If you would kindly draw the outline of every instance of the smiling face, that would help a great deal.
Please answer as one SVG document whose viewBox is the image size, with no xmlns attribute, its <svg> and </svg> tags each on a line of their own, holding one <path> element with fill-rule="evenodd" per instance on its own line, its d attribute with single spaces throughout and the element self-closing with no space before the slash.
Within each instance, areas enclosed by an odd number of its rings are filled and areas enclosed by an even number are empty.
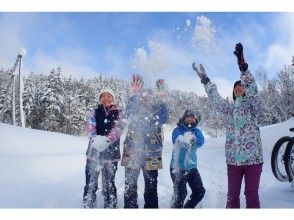
<svg viewBox="0 0 294 220">
<path fill-rule="evenodd" d="M 196 119 L 195 115 L 189 115 L 184 118 L 184 123 L 187 124 L 195 124 L 196 123 Z"/>
<path fill-rule="evenodd" d="M 242 84 L 238 84 L 234 87 L 233 91 L 236 97 L 243 96 L 245 92 L 244 87 Z"/>
<path fill-rule="evenodd" d="M 104 107 L 108 107 L 112 105 L 113 103 L 113 97 L 110 93 L 106 92 L 102 94 L 101 94 L 100 98 L 100 102 Z"/>
</svg>

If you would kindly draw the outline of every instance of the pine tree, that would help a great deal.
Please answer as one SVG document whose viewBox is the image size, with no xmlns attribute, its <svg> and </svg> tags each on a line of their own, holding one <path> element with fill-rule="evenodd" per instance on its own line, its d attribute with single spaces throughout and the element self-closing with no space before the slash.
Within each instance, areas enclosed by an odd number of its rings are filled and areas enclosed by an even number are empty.
<svg viewBox="0 0 294 220">
<path fill-rule="evenodd" d="M 5 97 L 7 92 L 7 85 L 9 82 L 11 76 L 10 75 L 10 70 L 4 70 L 3 67 L 0 71 L 0 115 L 2 112 L 3 106 Z M 11 110 L 12 102 L 12 94 L 8 90 L 7 99 L 6 107 L 5 109 L 3 121 L 0 122 L 2 122 L 12 124 L 12 114 Z"/>
<path fill-rule="evenodd" d="M 36 94 L 35 87 L 36 89 L 35 83 L 33 80 L 33 73 L 29 73 L 31 74 L 26 78 L 24 85 L 23 102 L 24 111 L 26 116 L 26 123 L 27 127 L 31 127 L 33 119 L 32 111 L 34 102 L 34 98 Z"/>
<path fill-rule="evenodd" d="M 279 92 L 280 90 L 281 107 L 283 110 L 282 115 L 283 121 L 288 119 L 292 117 L 292 114 L 294 110 L 294 71 L 292 66 L 287 66 L 281 70 L 277 77 L 277 85 Z"/>
<path fill-rule="evenodd" d="M 44 113 L 44 120 L 41 126 L 44 129 L 52 131 L 61 131 L 62 129 L 60 126 L 63 115 L 62 116 L 63 108 L 63 83 L 61 79 L 61 70 L 59 66 L 56 71 L 53 68 L 52 70 L 47 78 L 47 79 L 44 86 L 43 86 L 40 100 L 41 102 L 41 109 Z"/>
<path fill-rule="evenodd" d="M 223 119 L 223 115 L 216 110 L 211 100 L 207 97 L 202 97 L 199 102 L 198 105 L 200 106 L 200 110 L 202 118 L 203 129 L 206 131 L 209 136 L 214 137 L 218 137 L 224 135 L 225 131 L 225 123 Z M 225 101 L 229 102 L 228 97 Z"/>
</svg>

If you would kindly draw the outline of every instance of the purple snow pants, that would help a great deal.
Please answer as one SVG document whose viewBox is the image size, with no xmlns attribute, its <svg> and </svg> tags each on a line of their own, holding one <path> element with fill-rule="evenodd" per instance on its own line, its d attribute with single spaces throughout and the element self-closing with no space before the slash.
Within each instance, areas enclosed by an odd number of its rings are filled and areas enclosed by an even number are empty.
<svg viewBox="0 0 294 220">
<path fill-rule="evenodd" d="M 227 203 L 226 208 L 240 208 L 240 193 L 242 180 L 244 175 L 245 185 L 245 191 L 244 193 L 246 197 L 246 208 L 260 208 L 260 204 L 258 192 L 259 188 L 260 178 L 262 170 L 262 162 L 261 164 L 245 165 L 237 166 L 231 165 L 227 165 L 228 185 Z"/>
</svg>

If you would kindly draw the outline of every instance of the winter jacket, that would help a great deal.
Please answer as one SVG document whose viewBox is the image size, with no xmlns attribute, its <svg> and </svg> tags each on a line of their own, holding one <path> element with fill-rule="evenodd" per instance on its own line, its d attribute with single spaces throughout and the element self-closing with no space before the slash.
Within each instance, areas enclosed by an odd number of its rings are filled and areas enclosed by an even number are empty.
<svg viewBox="0 0 294 220">
<path fill-rule="evenodd" d="M 172 141 L 174 145 L 171 162 L 170 164 L 171 168 L 175 169 L 186 170 L 190 170 L 194 168 L 197 168 L 197 157 L 196 152 L 198 147 L 199 149 L 204 143 L 204 137 L 200 129 L 195 126 L 193 127 L 189 127 L 181 120 L 180 120 L 177 127 L 173 130 L 172 135 Z"/>
<path fill-rule="evenodd" d="M 163 136 L 162 125 L 167 122 L 168 118 L 168 111 L 165 103 L 161 102 L 151 103 L 155 100 L 142 100 L 141 95 L 133 95 L 128 100 L 126 109 L 125 116 L 128 122 L 128 131 L 124 142 L 124 146 L 122 160 L 122 166 L 125 166 L 129 168 L 144 168 L 146 160 L 148 156 L 146 152 L 149 150 L 153 153 L 152 157 L 156 157 L 161 159 Z"/>
<path fill-rule="evenodd" d="M 224 119 L 226 123 L 226 142 L 225 147 L 226 163 L 232 165 L 243 165 L 258 164 L 263 162 L 262 148 L 261 144 L 260 131 L 257 122 L 257 118 L 260 113 L 260 106 L 261 102 L 260 97 L 258 94 L 256 82 L 249 71 L 241 72 L 241 81 L 245 89 L 245 96 L 237 97 L 233 104 L 221 98 L 217 90 L 216 85 L 210 82 L 204 86 L 209 97 L 212 101 L 218 111 L 224 115 Z"/>
<path fill-rule="evenodd" d="M 102 161 L 116 161 L 120 160 L 120 138 L 123 129 L 121 121 L 121 112 L 114 104 L 110 108 L 106 108 L 102 105 L 98 105 L 98 108 L 88 114 L 86 125 L 86 129 L 89 139 L 89 146 L 86 154 L 89 159 L 97 154 L 97 150 L 91 147 L 91 143 L 97 135 L 106 136 L 110 142 L 110 145 L 103 151 L 99 155 L 99 159 Z"/>
</svg>

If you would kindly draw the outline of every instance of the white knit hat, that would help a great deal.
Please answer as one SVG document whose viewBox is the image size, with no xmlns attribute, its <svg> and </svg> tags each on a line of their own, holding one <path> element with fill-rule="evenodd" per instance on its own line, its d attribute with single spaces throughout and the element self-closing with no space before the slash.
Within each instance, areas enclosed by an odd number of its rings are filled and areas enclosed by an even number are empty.
<svg viewBox="0 0 294 220">
<path fill-rule="evenodd" d="M 98 98 L 99 96 L 99 104 L 100 102 L 100 98 L 103 93 L 107 93 L 111 94 L 113 98 L 113 102 L 115 102 L 115 98 L 114 91 L 110 88 L 106 88 L 102 89 L 99 93 Z"/>
</svg>

